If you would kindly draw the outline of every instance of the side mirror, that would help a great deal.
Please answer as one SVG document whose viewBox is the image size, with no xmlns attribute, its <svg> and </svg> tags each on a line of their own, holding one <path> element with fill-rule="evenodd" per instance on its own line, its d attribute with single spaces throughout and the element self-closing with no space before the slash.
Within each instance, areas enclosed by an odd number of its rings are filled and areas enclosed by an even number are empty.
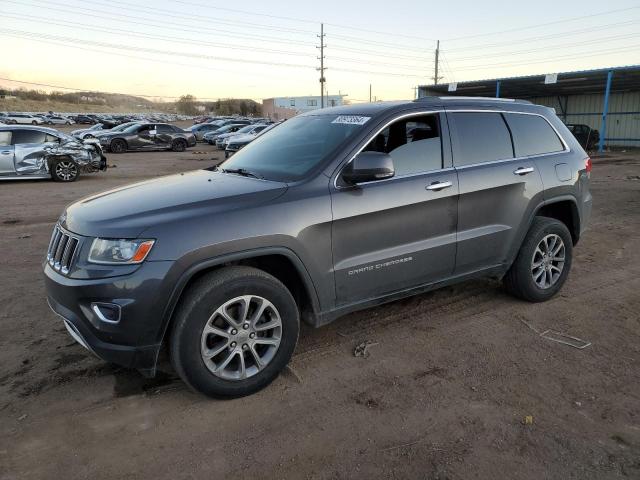
<svg viewBox="0 0 640 480">
<path fill-rule="evenodd" d="M 367 152 L 362 152 L 355 157 L 348 165 L 343 172 L 342 176 L 345 181 L 350 184 L 356 184 L 391 178 L 395 175 L 392 157 L 385 153 L 369 151 Z"/>
</svg>

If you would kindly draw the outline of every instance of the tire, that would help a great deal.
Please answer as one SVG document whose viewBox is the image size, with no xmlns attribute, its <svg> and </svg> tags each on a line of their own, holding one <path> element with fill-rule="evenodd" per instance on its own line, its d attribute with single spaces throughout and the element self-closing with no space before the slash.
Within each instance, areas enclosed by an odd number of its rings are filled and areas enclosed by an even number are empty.
<svg viewBox="0 0 640 480">
<path fill-rule="evenodd" d="M 125 153 L 127 149 L 127 145 L 125 141 L 121 139 L 114 139 L 110 144 L 109 148 L 111 152 L 117 154 L 121 153 Z"/>
<path fill-rule="evenodd" d="M 566 280 L 570 270 L 572 262 L 573 241 L 567 226 L 556 219 L 540 216 L 535 218 L 527 234 L 514 263 L 505 276 L 504 281 L 507 291 L 517 297 L 530 302 L 543 302 L 555 296 L 562 287 Z M 545 250 L 549 250 L 552 254 L 545 256 Z"/>
<path fill-rule="evenodd" d="M 186 141 L 182 139 L 177 139 L 172 142 L 171 146 L 171 150 L 175 152 L 182 152 L 186 150 L 187 146 Z"/>
<path fill-rule="evenodd" d="M 83 141 L 85 139 L 90 139 L 95 138 L 92 134 L 87 134 L 82 137 Z"/>
<path fill-rule="evenodd" d="M 39 122 L 35 121 L 30 122 L 32 123 L 32 125 L 36 126 L 39 124 L 37 123 Z"/>
<path fill-rule="evenodd" d="M 54 181 L 61 182 L 73 182 L 77 180 L 80 174 L 78 165 L 72 160 L 68 158 L 59 158 L 61 159 L 56 159 L 51 162 L 50 169 L 51 176 Z"/>
<path fill-rule="evenodd" d="M 299 313 L 296 303 L 288 289 L 277 279 L 263 271 L 251 267 L 231 266 L 206 274 L 195 282 L 184 295 L 174 315 L 174 323 L 169 343 L 169 349 L 172 365 L 181 378 L 193 389 L 210 397 L 219 398 L 241 397 L 259 391 L 271 383 L 288 363 L 296 346 L 299 330 Z M 230 307 L 226 312 L 233 318 L 242 320 L 241 310 L 234 307 L 243 304 L 242 299 L 250 299 L 248 311 L 255 315 L 260 304 L 268 304 L 259 318 L 238 323 L 236 327 L 217 313 L 226 306 Z M 253 330 L 254 324 L 264 329 L 266 325 L 278 325 L 278 317 L 281 326 L 263 331 Z M 217 331 L 205 334 L 204 328 L 214 321 Z M 264 366 L 259 369 L 256 357 L 264 361 Z M 264 344 L 277 342 L 279 337 L 278 346 Z M 245 377 L 240 373 L 245 365 Z M 222 367 L 214 374 L 216 367 Z M 251 324 L 248 329 L 242 327 Z M 204 354 L 208 351 L 210 358 Z"/>
</svg>

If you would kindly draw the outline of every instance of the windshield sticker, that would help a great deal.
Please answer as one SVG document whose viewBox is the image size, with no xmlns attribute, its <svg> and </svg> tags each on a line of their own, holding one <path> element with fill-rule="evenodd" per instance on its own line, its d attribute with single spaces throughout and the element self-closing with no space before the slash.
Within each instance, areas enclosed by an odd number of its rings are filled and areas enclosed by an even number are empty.
<svg viewBox="0 0 640 480">
<path fill-rule="evenodd" d="M 331 123 L 338 124 L 364 125 L 368 121 L 369 121 L 371 117 L 362 116 L 348 115 L 340 115 Z"/>
</svg>

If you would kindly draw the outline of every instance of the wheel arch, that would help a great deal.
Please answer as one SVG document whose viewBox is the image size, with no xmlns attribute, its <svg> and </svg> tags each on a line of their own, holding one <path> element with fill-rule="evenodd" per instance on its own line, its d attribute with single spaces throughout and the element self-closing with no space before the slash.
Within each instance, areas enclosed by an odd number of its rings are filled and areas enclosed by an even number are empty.
<svg viewBox="0 0 640 480">
<path fill-rule="evenodd" d="M 555 219 L 565 224 L 570 231 L 574 247 L 580 239 L 581 223 L 577 202 L 574 196 L 562 196 L 545 202 L 536 209 L 534 216 L 543 216 Z"/>
<path fill-rule="evenodd" d="M 286 247 L 269 247 L 240 252 L 202 260 L 192 265 L 182 273 L 173 290 L 163 316 L 159 342 L 164 344 L 167 333 L 171 327 L 176 308 L 187 289 L 200 277 L 212 271 L 235 265 L 251 266 L 266 272 L 272 275 L 283 283 L 290 291 L 299 307 L 301 318 L 306 323 L 314 326 L 318 324 L 319 306 L 318 295 L 311 277 L 303 263 L 295 253 Z"/>
</svg>

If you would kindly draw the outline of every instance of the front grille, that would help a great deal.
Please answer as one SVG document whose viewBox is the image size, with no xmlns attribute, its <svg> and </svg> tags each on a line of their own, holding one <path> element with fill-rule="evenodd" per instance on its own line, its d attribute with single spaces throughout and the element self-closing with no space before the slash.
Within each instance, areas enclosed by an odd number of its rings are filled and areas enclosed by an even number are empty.
<svg viewBox="0 0 640 480">
<path fill-rule="evenodd" d="M 56 225 L 53 232 L 47 254 L 47 261 L 55 270 L 64 274 L 68 274 L 73 263 L 78 249 L 79 239 L 66 232 L 58 225 Z"/>
</svg>

